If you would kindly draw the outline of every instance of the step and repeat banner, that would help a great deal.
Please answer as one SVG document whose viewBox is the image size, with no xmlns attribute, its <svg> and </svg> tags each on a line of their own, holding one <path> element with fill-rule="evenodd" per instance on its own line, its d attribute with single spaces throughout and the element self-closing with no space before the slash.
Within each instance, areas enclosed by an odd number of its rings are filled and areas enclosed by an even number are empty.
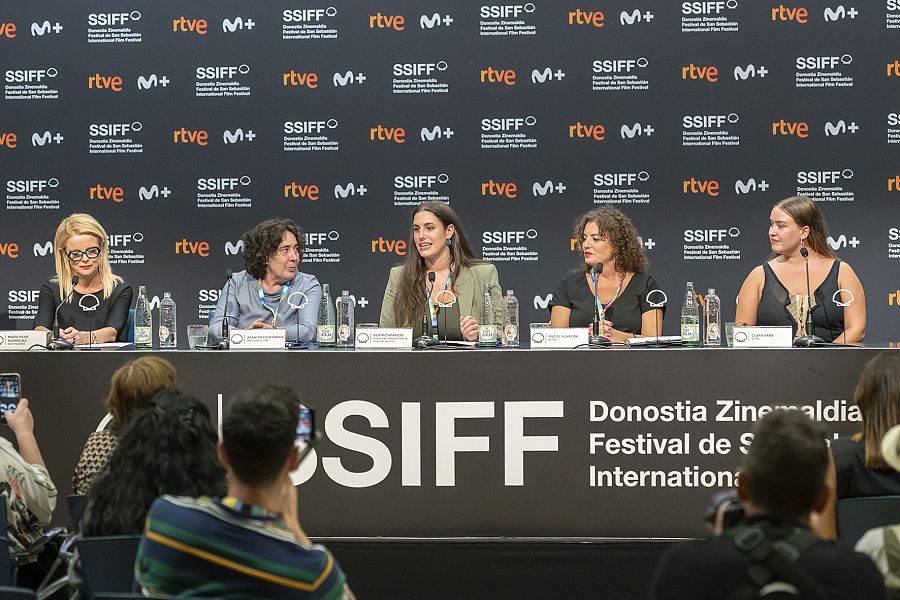
<svg viewBox="0 0 900 600">
<path fill-rule="evenodd" d="M 228 268 L 243 269 L 241 234 L 263 218 L 279 215 L 295 218 L 307 232 L 307 250 L 301 269 L 357 297 L 357 321 L 377 321 L 388 270 L 407 254 L 411 208 L 424 199 L 446 201 L 459 212 L 475 249 L 498 266 L 502 287 L 516 290 L 526 322 L 546 321 L 551 291 L 581 257 L 574 249 L 571 226 L 576 216 L 600 204 L 615 204 L 635 221 L 650 259 L 652 273 L 673 301 L 663 329 L 674 334 L 685 280 L 733 299 L 748 271 L 768 257 L 767 226 L 772 203 L 799 193 L 818 201 L 830 226 L 830 244 L 860 275 L 867 294 L 868 342 L 884 343 L 900 339 L 900 101 L 900 0 L 824 2 L 730 0 L 673 2 L 626 0 L 571 2 L 541 0 L 516 4 L 416 1 L 352 2 L 340 0 L 263 2 L 88 1 L 73 3 L 15 0 L 0 6 L 0 328 L 30 328 L 41 282 L 53 272 L 53 234 L 60 219 L 73 212 L 91 212 L 108 230 L 113 269 L 134 285 L 145 284 L 155 303 L 168 290 L 178 302 L 181 345 L 186 324 L 203 320 L 216 301 Z M 734 302 L 727 301 L 724 318 L 734 319 Z"/>
</svg>

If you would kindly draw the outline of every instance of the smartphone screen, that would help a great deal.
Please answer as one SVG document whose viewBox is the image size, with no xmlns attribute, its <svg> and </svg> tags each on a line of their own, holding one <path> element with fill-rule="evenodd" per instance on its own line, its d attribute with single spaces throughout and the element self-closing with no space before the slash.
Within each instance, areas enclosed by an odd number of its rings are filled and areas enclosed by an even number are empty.
<svg viewBox="0 0 900 600">
<path fill-rule="evenodd" d="M 313 410 L 303 405 L 300 405 L 296 435 L 296 442 L 306 444 L 308 444 L 313 437 L 315 432 L 315 414 Z"/>
<path fill-rule="evenodd" d="M 19 374 L 15 373 L 0 374 L 0 424 L 6 424 L 5 412 L 9 410 L 14 412 L 21 397 L 21 379 Z"/>
</svg>

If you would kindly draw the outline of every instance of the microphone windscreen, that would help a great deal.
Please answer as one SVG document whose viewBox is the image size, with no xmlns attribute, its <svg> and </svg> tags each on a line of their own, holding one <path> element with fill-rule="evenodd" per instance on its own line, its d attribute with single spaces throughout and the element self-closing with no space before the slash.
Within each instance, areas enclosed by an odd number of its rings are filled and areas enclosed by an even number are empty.
<svg viewBox="0 0 900 600">
<path fill-rule="evenodd" d="M 602 262 L 598 262 L 595 266 L 594 268 L 597 275 L 601 274 L 603 270 L 603 264 Z"/>
<path fill-rule="evenodd" d="M 231 278 L 233 272 L 231 268 L 226 268 L 226 272 L 225 270 L 226 275 L 226 279 Z"/>
<path fill-rule="evenodd" d="M 434 283 L 436 278 L 436 276 L 434 272 L 433 271 L 429 271 L 428 274 L 428 279 L 430 283 Z"/>
<path fill-rule="evenodd" d="M 72 280 L 71 282 L 73 286 L 77 285 L 79 281 L 79 277 L 77 275 L 73 275 Z"/>
</svg>

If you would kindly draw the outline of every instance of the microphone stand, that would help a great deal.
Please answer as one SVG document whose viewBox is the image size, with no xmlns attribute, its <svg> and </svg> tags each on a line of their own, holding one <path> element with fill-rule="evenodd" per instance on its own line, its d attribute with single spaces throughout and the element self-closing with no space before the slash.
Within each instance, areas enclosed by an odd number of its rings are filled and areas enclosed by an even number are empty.
<svg viewBox="0 0 900 600">
<path fill-rule="evenodd" d="M 825 343 L 823 339 L 814 334 L 812 314 L 811 289 L 809 275 L 809 269 L 808 258 L 809 252 L 806 247 L 801 247 L 800 252 L 805 261 L 807 292 L 808 302 L 806 320 L 806 334 L 794 341 L 793 346 L 800 348 L 814 347 Z"/>
<path fill-rule="evenodd" d="M 60 334 L 58 322 L 58 313 L 63 304 L 69 300 L 74 293 L 75 287 L 78 283 L 79 279 L 77 275 L 73 275 L 71 283 L 72 283 L 72 288 L 67 295 L 65 299 L 63 299 L 57 307 L 54 314 L 53 329 L 52 333 L 55 338 L 46 346 L 50 350 L 70 350 L 74 348 L 74 344 L 66 340 L 60 339 Z"/>
<path fill-rule="evenodd" d="M 416 349 L 427 349 L 438 344 L 432 337 L 427 335 L 428 323 L 430 317 L 428 307 L 428 299 L 430 299 L 431 291 L 426 283 L 425 287 L 426 295 L 426 300 L 424 304 L 421 329 L 421 335 L 413 341 L 413 347 Z M 435 280 L 435 272 L 429 271 L 427 276 L 429 281 L 432 285 L 432 290 Z"/>
<path fill-rule="evenodd" d="M 606 337 L 599 334 L 600 330 L 600 314 L 600 309 L 598 305 L 600 301 L 598 291 L 598 285 L 599 277 L 603 270 L 603 263 L 598 263 L 594 268 L 594 273 L 593 284 L 594 282 L 595 308 L 593 318 L 593 329 L 592 333 L 589 337 L 588 344 L 588 348 L 607 348 L 611 345 L 611 341 Z"/>
</svg>

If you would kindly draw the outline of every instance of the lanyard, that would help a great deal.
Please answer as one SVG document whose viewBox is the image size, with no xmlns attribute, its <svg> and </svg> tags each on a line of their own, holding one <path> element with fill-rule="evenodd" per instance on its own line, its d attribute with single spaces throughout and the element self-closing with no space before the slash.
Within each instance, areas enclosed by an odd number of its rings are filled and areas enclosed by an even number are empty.
<svg viewBox="0 0 900 600">
<path fill-rule="evenodd" d="M 272 327 L 276 327 L 278 314 L 281 305 L 287 296 L 287 292 L 292 282 L 290 281 L 282 285 L 280 293 L 280 297 L 275 309 L 268 305 L 265 298 L 265 293 L 262 287 L 260 279 L 257 283 L 258 295 L 262 306 L 272 313 L 273 317 Z"/>
<path fill-rule="evenodd" d="M 619 280 L 618 286 L 612 299 L 608 303 L 604 305 L 598 295 L 595 300 L 600 320 L 605 320 L 605 312 L 616 300 L 618 298 L 621 291 L 624 277 Z M 591 277 L 594 288 L 596 290 L 597 277 L 595 271 L 591 270 Z"/>
<path fill-rule="evenodd" d="M 426 284 L 426 293 L 427 295 L 426 299 L 431 317 L 432 325 L 433 329 L 437 330 L 438 325 L 437 316 L 437 309 L 434 305 L 431 298 L 431 294 L 429 293 Z M 445 284 L 444 290 L 449 290 L 452 280 L 451 274 L 449 272 Z"/>
</svg>

